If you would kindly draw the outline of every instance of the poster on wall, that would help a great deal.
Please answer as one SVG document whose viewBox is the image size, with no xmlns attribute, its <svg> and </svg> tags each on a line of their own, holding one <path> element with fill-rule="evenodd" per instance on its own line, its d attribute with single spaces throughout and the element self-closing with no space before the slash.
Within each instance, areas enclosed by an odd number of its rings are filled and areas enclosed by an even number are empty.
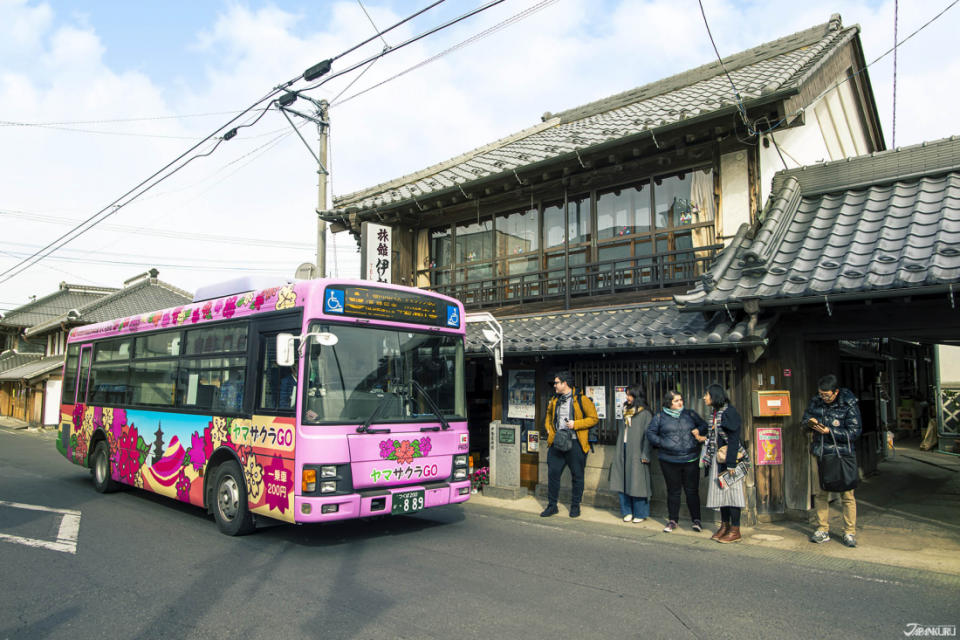
<svg viewBox="0 0 960 640">
<path fill-rule="evenodd" d="M 585 394 L 591 398 L 597 410 L 598 418 L 602 419 L 606 419 L 606 394 L 604 386 L 585 386 Z"/>
<path fill-rule="evenodd" d="M 615 386 L 615 402 L 616 420 L 623 420 L 623 406 L 626 400 L 626 391 L 628 387 L 624 386 Z"/>
<path fill-rule="evenodd" d="M 779 465 L 783 464 L 781 433 L 781 428 L 777 427 L 756 428 L 758 465 Z"/>
<path fill-rule="evenodd" d="M 508 397 L 507 418 L 513 418 L 535 420 L 535 370 L 510 370 L 508 374 Z"/>
</svg>

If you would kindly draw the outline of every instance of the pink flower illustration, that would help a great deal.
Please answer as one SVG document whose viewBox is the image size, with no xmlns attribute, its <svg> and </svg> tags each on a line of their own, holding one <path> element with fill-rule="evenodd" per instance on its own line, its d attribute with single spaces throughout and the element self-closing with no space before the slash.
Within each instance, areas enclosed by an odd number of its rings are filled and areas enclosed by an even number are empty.
<svg viewBox="0 0 960 640">
<path fill-rule="evenodd" d="M 181 501 L 188 502 L 189 500 L 189 494 L 191 482 L 187 477 L 184 470 L 181 468 L 176 484 L 177 496 Z"/>
<path fill-rule="evenodd" d="M 207 455 L 205 453 L 205 444 L 204 439 L 198 432 L 194 432 L 191 437 L 191 447 L 189 451 L 189 458 L 194 470 L 199 471 L 202 469 L 207 459 Z"/>
<path fill-rule="evenodd" d="M 379 443 L 380 449 L 380 457 L 383 459 L 389 459 L 394 452 L 395 446 L 395 441 L 391 440 L 384 440 Z"/>
<path fill-rule="evenodd" d="M 191 322 L 194 323 L 198 322 L 200 318 L 200 310 L 199 308 L 195 308 L 192 313 L 191 316 Z"/>
<path fill-rule="evenodd" d="M 223 318 L 231 318 L 235 314 L 236 310 L 236 306 L 237 296 L 232 297 L 227 299 L 224 305 L 223 312 Z"/>
<path fill-rule="evenodd" d="M 422 456 L 427 456 L 432 449 L 432 445 L 430 437 L 424 437 L 419 440 L 420 450 Z"/>
</svg>

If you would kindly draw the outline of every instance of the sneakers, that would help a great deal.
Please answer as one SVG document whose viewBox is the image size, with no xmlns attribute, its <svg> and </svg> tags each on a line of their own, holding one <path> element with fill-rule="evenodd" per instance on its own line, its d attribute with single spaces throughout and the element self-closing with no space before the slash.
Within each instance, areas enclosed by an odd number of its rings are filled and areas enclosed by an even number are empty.
<svg viewBox="0 0 960 640">
<path fill-rule="evenodd" d="M 693 531 L 698 532 L 698 533 L 703 531 L 702 527 L 701 522 L 700 520 L 693 520 L 692 529 Z"/>
<path fill-rule="evenodd" d="M 672 532 L 676 529 L 678 525 L 676 521 L 674 521 L 670 520 L 667 524 L 662 531 L 668 533 Z"/>
<path fill-rule="evenodd" d="M 640 523 L 644 521 L 645 521 L 646 518 L 638 517 L 633 517 L 632 520 L 633 523 Z"/>
<path fill-rule="evenodd" d="M 622 519 L 623 519 L 624 522 L 630 522 L 634 519 L 631 513 L 626 515 L 624 515 Z"/>
<path fill-rule="evenodd" d="M 845 546 L 853 548 L 857 546 L 856 539 L 853 534 L 844 534 L 842 538 L 842 542 Z"/>
<path fill-rule="evenodd" d="M 830 540 L 829 531 L 817 530 L 810 537 L 811 542 L 819 544 L 827 542 Z"/>
<path fill-rule="evenodd" d="M 549 505 L 540 513 L 540 517 L 548 517 L 557 514 L 559 511 L 557 505 Z"/>
</svg>

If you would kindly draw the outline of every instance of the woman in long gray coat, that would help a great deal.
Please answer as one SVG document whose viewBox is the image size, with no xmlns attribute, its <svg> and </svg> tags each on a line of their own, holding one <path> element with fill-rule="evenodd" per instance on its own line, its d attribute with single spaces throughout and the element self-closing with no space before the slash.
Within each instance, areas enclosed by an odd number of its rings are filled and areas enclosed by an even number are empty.
<svg viewBox="0 0 960 640">
<path fill-rule="evenodd" d="M 621 515 L 624 521 L 638 523 L 649 517 L 650 506 L 649 499 L 652 493 L 649 462 L 650 458 L 650 445 L 646 437 L 646 430 L 654 415 L 646 407 L 645 394 L 640 386 L 636 385 L 628 388 L 623 409 L 623 420 L 619 426 L 615 456 L 611 466 L 609 489 L 619 492 Z"/>
</svg>

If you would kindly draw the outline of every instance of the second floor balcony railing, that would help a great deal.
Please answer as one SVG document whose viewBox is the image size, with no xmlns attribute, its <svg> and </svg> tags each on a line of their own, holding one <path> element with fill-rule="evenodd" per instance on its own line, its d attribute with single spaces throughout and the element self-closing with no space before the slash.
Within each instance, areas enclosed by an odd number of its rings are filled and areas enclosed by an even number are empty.
<svg viewBox="0 0 960 640">
<path fill-rule="evenodd" d="M 659 289 L 693 284 L 700 275 L 706 272 L 722 248 L 722 243 L 666 252 L 651 256 L 622 258 L 563 266 L 518 274 L 499 275 L 430 286 L 430 289 L 461 300 L 467 308 L 496 307 L 543 302 L 558 302 L 589 297 Z"/>
</svg>

